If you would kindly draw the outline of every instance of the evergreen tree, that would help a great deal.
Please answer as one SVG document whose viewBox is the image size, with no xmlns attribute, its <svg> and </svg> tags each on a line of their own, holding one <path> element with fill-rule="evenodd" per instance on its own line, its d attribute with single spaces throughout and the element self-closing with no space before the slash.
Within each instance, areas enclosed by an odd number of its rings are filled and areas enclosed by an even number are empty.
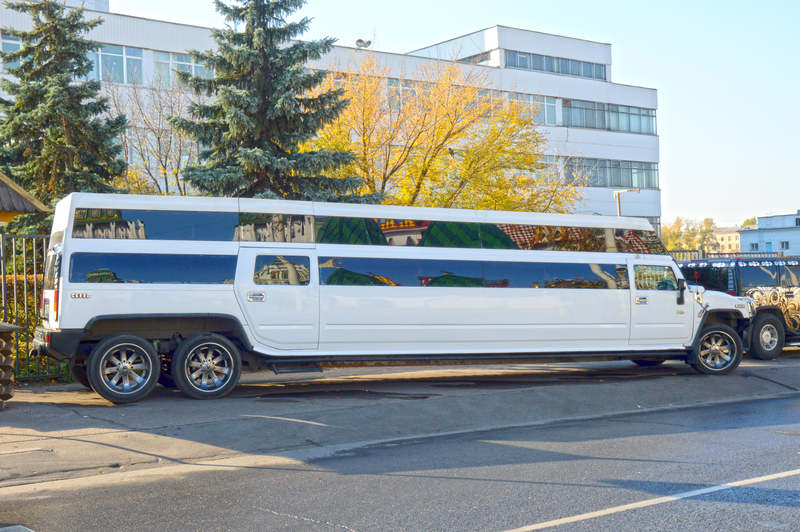
<svg viewBox="0 0 800 532">
<path fill-rule="evenodd" d="M 310 19 L 289 23 L 285 18 L 304 4 L 305 0 L 237 0 L 231 5 L 215 0 L 216 8 L 233 27 L 211 31 L 218 51 L 189 52 L 195 62 L 206 66 L 214 77 L 204 78 L 177 71 L 178 78 L 199 94 L 204 93 L 214 98 L 210 104 L 190 106 L 190 119 L 171 117 L 172 126 L 191 134 L 204 148 L 199 155 L 203 164 L 185 169 L 184 176 L 196 189 L 219 196 L 264 197 L 332 201 L 373 202 L 380 199 L 378 195 L 361 196 L 356 192 L 364 182 L 358 178 L 325 178 L 325 173 L 353 160 L 351 153 L 324 149 L 313 151 L 304 146 L 326 124 L 335 119 L 347 104 L 339 89 L 311 94 L 324 80 L 325 72 L 306 73 L 303 65 L 330 51 L 334 40 L 330 38 L 308 42 L 294 41 L 309 27 Z"/>
<path fill-rule="evenodd" d="M 52 206 L 64 196 L 72 192 L 114 192 L 111 180 L 125 172 L 126 163 L 118 158 L 122 147 L 114 141 L 126 127 L 125 116 L 107 117 L 107 99 L 99 97 L 100 82 L 85 80 L 92 69 L 92 63 L 87 54 L 98 49 L 99 43 L 83 39 L 83 34 L 102 23 L 101 19 L 84 20 L 84 9 L 68 9 L 55 0 L 44 0 L 36 2 L 20 1 L 6 3 L 8 8 L 30 16 L 33 24 L 31 31 L 6 30 L 11 36 L 21 40 L 19 51 L 0 53 L 0 58 L 5 64 L 18 63 L 16 67 L 6 68 L 13 78 L 0 80 L 0 86 L 12 99 L 0 99 L 0 112 L 4 117 L 0 130 L 0 160 L 7 174 L 41 201 Z M 19 232 L 49 231 L 50 216 L 28 215 L 16 219 L 8 228 Z"/>
</svg>

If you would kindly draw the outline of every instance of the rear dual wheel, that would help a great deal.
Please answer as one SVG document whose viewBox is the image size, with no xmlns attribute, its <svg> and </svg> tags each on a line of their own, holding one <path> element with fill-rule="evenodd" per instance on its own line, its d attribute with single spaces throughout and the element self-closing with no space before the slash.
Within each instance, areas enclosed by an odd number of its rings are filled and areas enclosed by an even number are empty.
<svg viewBox="0 0 800 532">
<path fill-rule="evenodd" d="M 239 380 L 241 373 L 241 358 L 238 350 L 231 341 L 220 335 L 213 333 L 201 333 L 186 339 L 178 348 L 172 357 L 172 376 L 178 388 L 188 396 L 197 399 L 213 399 L 225 396 L 235 387 Z"/>
<path fill-rule="evenodd" d="M 157 383 L 160 371 L 160 360 L 152 344 L 139 336 L 128 334 L 121 334 L 108 337 L 96 345 L 89 356 L 86 368 L 86 372 L 89 384 L 99 395 L 116 404 L 128 403 L 140 400 L 150 393 Z"/>
</svg>

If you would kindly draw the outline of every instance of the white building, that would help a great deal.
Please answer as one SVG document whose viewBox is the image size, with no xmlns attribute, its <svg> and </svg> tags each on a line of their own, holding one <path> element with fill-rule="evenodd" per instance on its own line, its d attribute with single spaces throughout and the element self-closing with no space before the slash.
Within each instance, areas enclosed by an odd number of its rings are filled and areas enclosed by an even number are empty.
<svg viewBox="0 0 800 532">
<path fill-rule="evenodd" d="M 577 212 L 610 215 L 618 214 L 614 191 L 640 188 L 640 193 L 622 194 L 622 215 L 648 218 L 655 227 L 660 228 L 661 200 L 658 171 L 659 143 L 656 124 L 657 90 L 613 83 L 611 45 L 495 25 L 490 28 L 405 54 L 397 54 L 337 45 L 332 53 L 308 67 L 332 70 L 349 65 L 369 54 L 389 69 L 389 77 L 405 78 L 426 61 L 455 60 L 476 65 L 496 90 L 515 98 L 538 103 L 542 106 L 541 120 L 548 141 L 547 156 L 554 163 L 567 161 L 589 176 L 589 186 L 584 189 L 584 200 Z M 96 59 L 95 76 L 104 81 L 118 79 L 128 83 L 146 83 L 157 74 L 165 74 L 174 69 L 191 70 L 198 74 L 206 72 L 200 65 L 193 65 L 185 50 L 191 49 L 206 50 L 215 47 L 207 28 L 108 13 L 108 0 L 67 0 L 68 5 L 83 5 L 98 11 L 87 13 L 106 20 L 87 37 L 104 44 Z M 0 6 L 0 27 L 30 28 L 29 18 Z M 13 50 L 20 45 L 2 34 L 3 50 Z"/>
<path fill-rule="evenodd" d="M 795 214 L 791 214 L 757 217 L 757 226 L 745 228 L 739 231 L 742 252 L 781 252 L 785 255 L 800 255 L 800 209 Z"/>
</svg>

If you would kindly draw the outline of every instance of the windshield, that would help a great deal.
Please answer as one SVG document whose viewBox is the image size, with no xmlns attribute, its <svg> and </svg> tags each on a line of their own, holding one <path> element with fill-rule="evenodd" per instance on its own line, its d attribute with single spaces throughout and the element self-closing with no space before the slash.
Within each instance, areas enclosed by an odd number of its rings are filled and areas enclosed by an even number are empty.
<svg viewBox="0 0 800 532">
<path fill-rule="evenodd" d="M 681 266 L 681 270 L 687 282 L 688 283 L 702 286 L 707 290 L 726 292 L 728 291 L 729 268 L 728 265 L 696 264 L 691 266 Z"/>
</svg>

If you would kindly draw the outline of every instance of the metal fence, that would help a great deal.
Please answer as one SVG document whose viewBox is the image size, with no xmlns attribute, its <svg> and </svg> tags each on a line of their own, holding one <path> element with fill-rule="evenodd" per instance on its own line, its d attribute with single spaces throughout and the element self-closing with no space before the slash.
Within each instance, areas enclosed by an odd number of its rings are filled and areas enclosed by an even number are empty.
<svg viewBox="0 0 800 532">
<path fill-rule="evenodd" d="M 14 373 L 17 380 L 48 378 L 67 374 L 66 364 L 59 364 L 46 356 L 30 356 L 34 331 L 40 320 L 38 313 L 44 274 L 44 264 L 49 235 L 14 235 L 0 234 L 0 262 L 3 274 L 2 293 L 2 321 L 22 327 L 24 330 L 15 334 L 14 351 L 16 358 L 14 365 Z"/>
<path fill-rule="evenodd" d="M 707 252 L 703 250 L 674 250 L 669 252 L 672 257 L 676 260 L 696 260 L 708 258 L 778 258 L 785 256 L 782 251 L 769 252 L 737 252 L 733 253 L 721 252 Z"/>
</svg>

